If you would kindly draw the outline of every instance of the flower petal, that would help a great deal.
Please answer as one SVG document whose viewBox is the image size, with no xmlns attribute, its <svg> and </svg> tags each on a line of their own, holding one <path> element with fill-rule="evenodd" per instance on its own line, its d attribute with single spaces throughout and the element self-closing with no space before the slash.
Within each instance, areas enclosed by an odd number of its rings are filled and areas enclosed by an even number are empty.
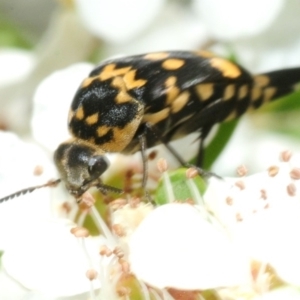
<svg viewBox="0 0 300 300">
<path fill-rule="evenodd" d="M 73 295 L 89 291 L 91 283 L 86 277 L 86 272 L 90 267 L 90 263 L 85 256 L 83 250 L 80 246 L 80 240 L 76 238 L 70 233 L 70 229 L 73 225 L 70 221 L 64 220 L 48 221 L 42 220 L 38 220 L 33 223 L 28 223 L 21 227 L 14 229 L 19 232 L 18 239 L 12 239 L 3 256 L 3 265 L 8 274 L 23 285 L 29 289 L 38 291 L 47 296 L 66 296 Z M 98 251 L 101 243 L 99 239 L 90 238 L 86 238 L 85 243 L 95 265 L 98 265 L 100 258 Z M 99 288 L 100 282 L 93 282 L 95 288 Z"/>
<path fill-rule="evenodd" d="M 0 150 L 0 198 L 29 187 L 43 184 L 54 178 L 56 173 L 53 164 L 44 152 L 36 146 L 30 143 L 25 143 L 18 139 L 16 135 L 8 132 L 0 132 L 0 141 L 1 145 Z M 52 214 L 50 207 L 52 191 L 50 188 L 43 188 L 32 193 L 33 194 L 22 195 L 18 198 L 12 199 L 0 204 L 1 205 L 0 214 L 0 249 L 5 249 L 7 243 L 13 236 L 11 232 L 16 224 L 20 224 L 34 218 L 43 216 L 48 217 Z M 42 173 L 38 175 L 35 168 L 39 168 Z"/>
<path fill-rule="evenodd" d="M 153 0 L 149 1 L 145 0 L 128 0 L 126 1 L 120 0 L 100 1 L 98 0 L 76 0 L 76 2 L 78 13 L 87 29 L 96 35 L 106 40 L 111 43 L 121 43 L 130 40 L 139 34 L 152 23 L 157 15 L 158 15 L 164 4 L 165 0 Z"/>
<path fill-rule="evenodd" d="M 205 0 L 199 1 L 195 0 L 193 3 L 194 8 L 198 13 L 206 24 L 211 33 L 214 38 L 224 40 L 233 39 L 255 35 L 261 32 L 270 26 L 280 12 L 285 3 L 285 0 L 267 0 L 263 1 L 255 0 L 248 1 L 230 0 L 225 1 L 219 0 Z"/>
<path fill-rule="evenodd" d="M 52 151 L 55 150 L 58 145 L 69 137 L 67 129 L 67 118 L 70 105 L 75 93 L 83 79 L 87 77 L 93 66 L 87 63 L 73 65 L 67 68 L 53 73 L 41 82 L 36 91 L 34 98 L 34 109 L 31 124 L 33 135 L 38 142 Z"/>
<path fill-rule="evenodd" d="M 225 234 L 224 232 L 214 227 L 203 219 L 197 208 L 187 204 L 169 204 L 158 207 L 145 218 L 137 229 L 133 234 L 129 243 L 131 268 L 135 275 L 139 278 L 152 285 L 160 288 L 169 287 L 188 290 L 193 289 L 205 289 L 214 288 L 222 286 L 232 286 L 248 282 L 250 274 L 249 267 L 249 262 L 233 244 Z"/>
<path fill-rule="evenodd" d="M 19 50 L 13 49 L 0 49 L 0 63 L 1 67 L 0 72 L 0 80 L 2 88 L 5 85 L 15 83 L 25 78 L 29 74 L 33 67 L 34 63 L 34 57 L 32 53 L 28 51 L 17 49 Z"/>
</svg>

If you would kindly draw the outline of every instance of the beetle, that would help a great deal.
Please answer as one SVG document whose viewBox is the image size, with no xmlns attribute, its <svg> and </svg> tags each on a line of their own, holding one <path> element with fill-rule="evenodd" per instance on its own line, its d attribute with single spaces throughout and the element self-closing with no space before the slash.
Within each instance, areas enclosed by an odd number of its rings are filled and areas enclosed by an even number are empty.
<svg viewBox="0 0 300 300">
<path fill-rule="evenodd" d="M 241 116 L 250 108 L 256 109 L 263 104 L 293 92 L 300 81 L 300 68 L 285 69 L 253 76 L 240 65 L 206 51 L 170 51 L 149 53 L 106 60 L 96 67 L 81 84 L 76 93 L 72 102 L 68 118 L 68 128 L 73 138 L 59 145 L 54 154 L 54 161 L 60 174 L 60 180 L 64 182 L 68 191 L 78 200 L 91 187 L 96 187 L 104 192 L 108 190 L 119 191 L 103 184 L 100 177 L 109 168 L 109 163 L 105 156 L 106 153 L 116 153 L 130 154 L 142 150 L 144 166 L 146 168 L 145 149 L 163 143 L 169 148 L 182 164 L 184 160 L 167 143 L 194 132 L 199 132 L 200 148 L 197 165 L 199 166 L 203 157 L 203 142 L 213 125 Z M 0 199 L 1 203 L 18 193 Z"/>
</svg>

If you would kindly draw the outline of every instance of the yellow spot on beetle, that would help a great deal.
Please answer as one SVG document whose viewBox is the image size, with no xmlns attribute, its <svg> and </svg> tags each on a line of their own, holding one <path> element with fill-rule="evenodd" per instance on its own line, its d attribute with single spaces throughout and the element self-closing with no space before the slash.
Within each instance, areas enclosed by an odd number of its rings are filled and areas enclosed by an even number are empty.
<svg viewBox="0 0 300 300">
<path fill-rule="evenodd" d="M 165 120 L 170 114 L 170 110 L 169 108 L 165 108 L 156 113 L 149 114 L 145 114 L 143 118 L 143 122 L 145 123 L 148 122 L 152 124 L 156 124 L 163 120 Z"/>
<path fill-rule="evenodd" d="M 256 86 L 257 85 L 259 87 L 264 87 L 268 86 L 270 82 L 270 78 L 268 76 L 264 75 L 256 75 L 258 76 L 254 76 L 254 81 Z"/>
<path fill-rule="evenodd" d="M 203 83 L 195 86 L 196 92 L 201 101 L 205 101 L 209 99 L 213 94 L 214 90 L 214 87 L 212 83 Z"/>
<path fill-rule="evenodd" d="M 174 86 L 176 84 L 177 78 L 174 76 L 170 76 L 170 78 L 169 76 L 165 82 L 165 86 L 168 87 Z"/>
<path fill-rule="evenodd" d="M 229 115 L 228 115 L 224 121 L 230 121 L 237 118 L 237 116 L 238 116 L 236 111 L 231 111 Z"/>
<path fill-rule="evenodd" d="M 224 77 L 235 78 L 241 75 L 241 71 L 239 67 L 230 61 L 222 58 L 216 57 L 214 57 L 210 59 L 210 62 L 211 66 L 217 69 L 221 72 Z"/>
<path fill-rule="evenodd" d="M 85 88 L 89 86 L 97 77 L 98 76 L 94 77 L 96 76 L 92 77 L 89 77 L 85 79 L 84 80 L 81 85 L 82 88 Z"/>
<path fill-rule="evenodd" d="M 235 85 L 233 84 L 229 84 L 231 85 L 228 85 L 225 89 L 223 97 L 223 101 L 224 99 L 225 101 L 230 99 L 234 96 L 235 92 Z"/>
<path fill-rule="evenodd" d="M 262 93 L 262 89 L 258 87 L 253 87 L 251 91 L 251 101 L 253 102 L 257 100 L 261 97 Z"/>
<path fill-rule="evenodd" d="M 97 134 L 100 138 L 101 137 L 107 134 L 111 128 L 103 125 L 104 126 L 99 126 L 97 129 Z"/>
<path fill-rule="evenodd" d="M 181 59 L 175 59 L 171 58 L 166 60 L 162 63 L 162 67 L 167 70 L 176 70 L 183 66 L 185 63 L 185 61 Z"/>
<path fill-rule="evenodd" d="M 136 80 L 135 78 L 136 74 L 136 70 L 131 70 L 124 75 L 123 79 L 128 90 L 135 88 L 137 88 L 143 86 L 147 83 L 147 80 L 141 79 Z"/>
<path fill-rule="evenodd" d="M 217 56 L 213 53 L 209 51 L 203 50 L 199 50 L 201 51 L 195 51 L 194 53 L 198 55 L 199 56 L 206 58 L 210 58 L 215 57 Z"/>
<path fill-rule="evenodd" d="M 167 58 L 169 55 L 169 53 L 165 52 L 157 52 L 155 53 L 150 53 L 146 54 L 143 58 L 145 59 L 152 60 L 161 60 Z"/>
<path fill-rule="evenodd" d="M 167 78 L 165 82 L 166 90 L 165 89 L 166 97 L 166 103 L 167 105 L 171 104 L 174 100 L 179 95 L 180 91 L 180 89 L 179 88 L 175 86 L 177 79 L 175 76 L 171 76 Z"/>
<path fill-rule="evenodd" d="M 270 88 L 266 88 L 263 92 L 264 97 L 263 100 L 264 102 L 268 102 L 273 99 L 274 96 L 276 92 L 276 88 L 272 87 L 268 87 Z"/>
<path fill-rule="evenodd" d="M 118 76 L 114 78 L 111 83 L 113 87 L 115 87 L 121 91 L 125 91 L 127 90 L 125 84 L 125 83 L 122 77 Z"/>
<path fill-rule="evenodd" d="M 172 108 L 172 113 L 176 113 L 180 111 L 188 102 L 189 101 L 190 93 L 187 91 L 185 91 L 179 95 L 172 103 L 171 110 Z"/>
<path fill-rule="evenodd" d="M 82 120 L 84 117 L 84 111 L 82 106 L 78 106 L 80 107 L 76 110 L 75 114 L 75 118 L 79 120 Z"/>
<path fill-rule="evenodd" d="M 106 65 L 98 76 L 99 80 L 103 81 L 114 77 L 117 76 L 123 75 L 127 73 L 131 68 L 132 67 L 128 66 L 130 67 L 116 68 L 116 64 L 109 64 L 107 65 Z"/>
<path fill-rule="evenodd" d="M 95 113 L 87 117 L 86 118 L 85 120 L 88 125 L 93 125 L 97 123 L 99 119 L 99 113 Z"/>
<path fill-rule="evenodd" d="M 128 102 L 132 100 L 132 98 L 128 93 L 121 91 L 117 94 L 116 98 L 115 98 L 117 103 L 119 103 L 119 104 Z"/>
<path fill-rule="evenodd" d="M 248 93 L 248 87 L 245 83 L 245 85 L 243 85 L 239 88 L 238 93 L 238 99 L 242 99 L 246 97 Z"/>
<path fill-rule="evenodd" d="M 108 132 L 111 128 L 114 137 L 107 142 L 101 145 L 101 149 L 105 151 L 112 152 L 120 152 L 131 142 L 134 135 L 139 126 L 143 116 L 144 111 L 143 108 L 142 104 L 137 102 L 139 106 L 138 106 L 135 117 L 131 122 L 128 122 L 126 126 L 122 128 L 118 127 L 113 127 L 109 128 L 107 127 L 103 129 L 102 130 L 100 126 L 98 129 L 99 130 L 98 134 L 101 133 Z"/>
<path fill-rule="evenodd" d="M 68 122 L 69 124 L 74 116 L 74 111 L 72 110 L 70 110 L 68 114 Z"/>
</svg>

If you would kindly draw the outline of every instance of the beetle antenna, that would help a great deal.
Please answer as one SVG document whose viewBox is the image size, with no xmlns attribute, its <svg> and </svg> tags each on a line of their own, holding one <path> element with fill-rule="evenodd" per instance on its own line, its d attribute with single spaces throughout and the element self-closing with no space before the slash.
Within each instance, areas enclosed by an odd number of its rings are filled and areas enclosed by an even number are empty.
<svg viewBox="0 0 300 300">
<path fill-rule="evenodd" d="M 57 179 L 55 180 L 51 180 L 44 184 L 31 187 L 26 188 L 18 191 L 14 193 L 4 197 L 0 199 L 0 203 L 10 200 L 21 195 L 26 195 L 24 194 L 30 193 L 38 189 L 46 187 L 56 187 L 61 181 L 61 179 Z"/>
<path fill-rule="evenodd" d="M 99 191 L 105 195 L 108 192 L 112 192 L 117 194 L 121 194 L 125 192 L 121 189 L 107 185 L 106 185 L 102 183 L 100 185 L 99 183 L 96 187 Z"/>
</svg>

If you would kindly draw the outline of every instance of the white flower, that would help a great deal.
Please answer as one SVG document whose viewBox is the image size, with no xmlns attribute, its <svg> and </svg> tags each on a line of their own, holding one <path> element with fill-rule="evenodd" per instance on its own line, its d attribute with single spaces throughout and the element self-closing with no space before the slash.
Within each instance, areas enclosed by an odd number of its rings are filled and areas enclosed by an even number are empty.
<svg viewBox="0 0 300 300">
<path fill-rule="evenodd" d="M 206 0 L 198 1 L 193 1 L 193 6 L 206 25 L 212 37 L 216 39 L 231 41 L 238 38 L 246 38 L 260 33 L 270 26 L 271 26 L 275 19 L 279 14 L 285 4 L 285 0 L 249 1 L 229 0 L 225 1 L 219 0 Z"/>
<path fill-rule="evenodd" d="M 82 21 L 82 23 L 87 29 L 98 37 L 106 42 L 102 47 L 107 56 L 114 55 L 122 53 L 131 54 L 172 49 L 177 50 L 197 48 L 208 40 L 208 36 L 200 19 L 191 12 L 190 7 L 181 2 L 174 2 L 162 0 L 147 1 L 131 0 L 125 2 L 121 0 L 115 0 L 107 2 L 94 0 L 87 1 L 77 0 L 75 3 L 77 12 Z"/>
<path fill-rule="evenodd" d="M 106 40 L 109 42 L 120 43 L 131 40 L 146 29 L 155 19 L 164 5 L 165 0 L 154 0 L 150 1 L 144 0 L 129 0 L 125 2 L 118 0 L 103 1 L 93 0 L 86 1 L 82 0 L 76 0 L 75 2 L 77 7 L 78 13 L 86 27 L 93 33 Z"/>
<path fill-rule="evenodd" d="M 42 145 L 53 152 L 61 142 L 67 140 L 70 136 L 67 130 L 67 121 L 69 109 L 75 93 L 83 79 L 86 78 L 93 67 L 92 64 L 84 63 L 76 64 L 62 70 L 55 72 L 43 80 L 39 85 L 34 96 L 34 107 L 31 125 L 33 137 Z"/>
<path fill-rule="evenodd" d="M 25 143 L 19 140 L 14 134 L 5 132 L 0 132 L 0 139 L 1 143 L 0 154 L 0 198 L 25 188 L 38 185 L 43 184 L 52 179 L 56 178 L 56 172 L 54 169 L 53 164 L 42 150 L 32 143 Z M 4 250 L 12 235 L 12 231 L 16 230 L 17 223 L 21 224 L 40 216 L 48 217 L 52 215 L 51 206 L 51 197 L 52 193 L 51 189 L 46 188 L 38 190 L 31 195 L 25 195 L 19 198 L 14 199 L 1 204 L 0 215 L 0 249 Z"/>
<path fill-rule="evenodd" d="M 299 300 L 300 298 L 300 294 L 299 289 L 290 287 L 282 287 L 284 288 L 279 288 L 269 292 L 265 294 L 254 298 L 254 300 L 281 300 L 285 299 L 292 300 Z"/>
<path fill-rule="evenodd" d="M 209 208 L 215 213 L 217 217 L 231 233 L 235 241 L 238 241 L 244 248 L 244 252 L 256 260 L 272 266 L 280 278 L 291 284 L 300 285 L 300 267 L 299 244 L 296 237 L 300 229 L 300 200 L 299 196 L 300 184 L 299 177 L 300 173 L 300 160 L 299 156 L 294 155 L 291 160 L 284 162 L 278 162 L 272 165 L 267 171 L 238 179 L 228 179 L 223 182 L 212 179 L 208 190 L 205 196 L 206 202 Z"/>
<path fill-rule="evenodd" d="M 216 288 L 224 286 L 236 286 L 246 284 L 250 282 L 250 262 L 247 258 L 225 233 L 205 220 L 197 209 L 198 208 L 188 204 L 180 204 L 167 204 L 157 208 L 145 218 L 141 224 L 133 234 L 129 243 L 130 249 L 130 260 L 132 271 L 141 279 L 151 285 L 161 288 L 172 287 L 177 289 L 190 290 L 199 290 Z"/>
<path fill-rule="evenodd" d="M 82 241 L 71 234 L 70 229 L 75 226 L 72 222 L 64 220 L 53 220 L 37 219 L 33 222 L 29 220 L 22 227 L 18 226 L 14 235 L 11 236 L 10 242 L 2 258 L 3 266 L 8 274 L 24 286 L 29 290 L 36 291 L 48 297 L 59 297 L 80 294 L 89 291 L 91 283 L 86 277 L 87 270 L 93 266 L 98 266 L 100 262 L 100 257 L 98 253 L 100 247 L 103 243 L 103 239 L 99 238 L 85 238 L 84 245 L 89 254 L 88 259 L 80 245 Z M 93 281 L 93 289 L 98 288 L 102 284 L 98 281 Z"/>
</svg>

